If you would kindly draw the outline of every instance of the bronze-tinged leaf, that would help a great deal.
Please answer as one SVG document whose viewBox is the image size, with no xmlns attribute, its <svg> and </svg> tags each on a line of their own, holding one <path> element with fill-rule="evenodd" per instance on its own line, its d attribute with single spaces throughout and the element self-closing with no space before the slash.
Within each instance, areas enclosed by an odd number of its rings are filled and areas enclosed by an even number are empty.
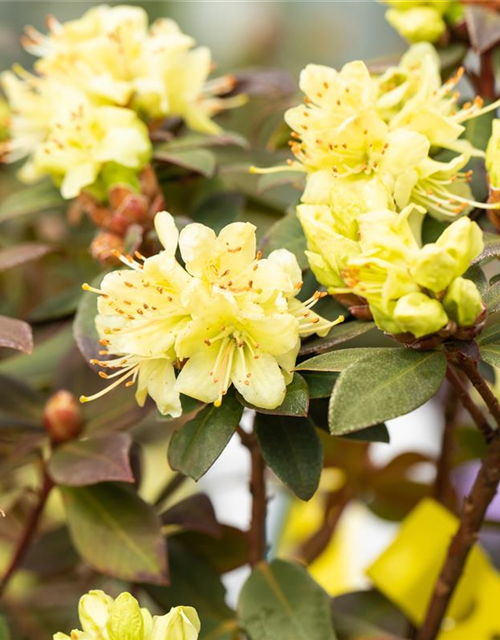
<svg viewBox="0 0 500 640">
<path fill-rule="evenodd" d="M 129 456 L 132 443 L 132 437 L 126 433 L 112 433 L 93 437 L 82 440 L 76 440 L 66 443 L 55 450 L 49 462 L 49 473 L 56 483 L 74 487 L 86 486 L 104 482 L 116 481 L 133 483 L 134 477 L 131 469 Z"/>
<path fill-rule="evenodd" d="M 194 531 L 216 537 L 220 537 L 222 532 L 221 526 L 217 520 L 215 512 L 210 498 L 205 494 L 200 493 L 189 497 L 175 504 L 162 514 L 161 520 L 164 525 L 176 525 L 185 530 Z"/>
<path fill-rule="evenodd" d="M 11 268 L 36 260 L 55 250 L 53 246 L 41 243 L 33 242 L 31 243 L 26 243 L 18 244 L 14 246 L 0 249 L 0 271 L 4 271 Z"/>
<path fill-rule="evenodd" d="M 21 320 L 16 319 L 4 316 L 0 316 L 0 347 L 6 347 L 20 351 L 31 355 L 34 346 L 32 330 L 29 324 Z"/>
</svg>

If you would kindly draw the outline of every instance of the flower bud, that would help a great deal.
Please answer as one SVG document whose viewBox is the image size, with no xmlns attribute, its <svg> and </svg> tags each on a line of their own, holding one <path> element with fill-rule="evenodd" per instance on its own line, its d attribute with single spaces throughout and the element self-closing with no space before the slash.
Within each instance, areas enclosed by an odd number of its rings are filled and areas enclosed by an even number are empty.
<svg viewBox="0 0 500 640">
<path fill-rule="evenodd" d="M 500 119 L 495 119 L 492 124 L 492 133 L 487 146 L 485 162 L 488 174 L 490 188 L 495 190 L 500 189 Z"/>
<path fill-rule="evenodd" d="M 473 325 L 483 308 L 481 295 L 474 282 L 470 280 L 459 277 L 452 282 L 443 301 L 443 305 L 449 317 L 457 323 L 461 327 L 465 327 Z"/>
<path fill-rule="evenodd" d="M 454 276 L 456 268 L 456 261 L 443 249 L 432 243 L 424 246 L 419 252 L 411 268 L 411 275 L 420 286 L 437 293 L 445 290 Z"/>
<path fill-rule="evenodd" d="M 443 19 L 439 10 L 434 7 L 426 6 L 416 6 L 405 10 L 397 9 L 389 9 L 386 13 L 386 18 L 391 25 L 396 29 L 401 36 L 411 43 L 422 41 L 437 42 L 446 31 L 446 24 Z"/>
<path fill-rule="evenodd" d="M 456 266 L 453 276 L 461 276 L 469 268 L 471 261 L 475 258 L 482 252 L 484 245 L 482 232 L 479 226 L 468 218 L 464 217 L 456 221 L 446 228 L 436 242 L 437 246 L 443 249 L 455 260 Z"/>
<path fill-rule="evenodd" d="M 124 592 L 118 596 L 111 607 L 107 627 L 109 636 L 109 640 L 144 640 L 144 625 L 143 616 L 138 601 L 129 593 Z"/>
<path fill-rule="evenodd" d="M 65 390 L 60 390 L 50 397 L 45 406 L 43 418 L 45 428 L 48 432 L 53 443 L 62 443 L 74 439 L 80 434 L 83 424 L 81 410 L 76 398 L 69 392 Z"/>
<path fill-rule="evenodd" d="M 160 617 L 155 617 L 153 623 L 152 639 L 156 640 L 197 640 L 201 626 L 199 618 L 195 608 L 179 606 L 171 609 L 167 615 Z"/>
<path fill-rule="evenodd" d="M 115 265 L 118 261 L 116 257 L 116 252 L 122 252 L 124 248 L 123 243 L 123 238 L 118 234 L 106 231 L 99 231 L 94 238 L 90 247 L 90 252 L 93 258 L 103 264 L 110 264 Z"/>
<path fill-rule="evenodd" d="M 404 332 L 408 332 L 412 334 L 417 338 L 437 332 L 445 326 L 448 322 L 448 317 L 441 304 L 438 300 L 432 299 L 423 293 L 414 292 L 406 295 L 399 299 L 394 308 L 393 318 L 398 324 Z"/>
<path fill-rule="evenodd" d="M 102 631 L 106 628 L 113 603 L 113 599 L 102 591 L 98 590 L 93 590 L 81 597 L 79 604 L 78 612 L 83 631 L 89 634 L 91 638 L 101 635 Z"/>
</svg>

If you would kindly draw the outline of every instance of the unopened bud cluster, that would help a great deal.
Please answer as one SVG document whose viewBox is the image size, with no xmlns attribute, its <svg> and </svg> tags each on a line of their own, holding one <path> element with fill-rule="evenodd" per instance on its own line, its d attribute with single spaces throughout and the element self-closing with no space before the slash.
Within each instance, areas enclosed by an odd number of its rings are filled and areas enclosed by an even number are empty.
<svg viewBox="0 0 500 640">
<path fill-rule="evenodd" d="M 421 41 L 436 42 L 444 37 L 449 27 L 452 27 L 463 19 L 463 5 L 457 0 L 380 0 L 390 7 L 386 13 L 386 19 L 398 32 L 403 38 L 412 43 Z"/>
</svg>

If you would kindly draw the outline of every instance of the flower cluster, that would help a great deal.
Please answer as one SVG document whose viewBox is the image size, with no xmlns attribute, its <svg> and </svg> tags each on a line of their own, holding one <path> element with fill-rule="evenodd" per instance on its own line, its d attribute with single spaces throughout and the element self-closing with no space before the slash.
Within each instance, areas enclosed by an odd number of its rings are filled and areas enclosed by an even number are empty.
<svg viewBox="0 0 500 640">
<path fill-rule="evenodd" d="M 327 67 L 310 65 L 301 73 L 300 86 L 306 95 L 305 104 L 286 111 L 285 119 L 293 131 L 290 146 L 297 160 L 289 160 L 289 170 L 306 172 L 306 187 L 297 211 L 308 242 L 308 258 L 317 280 L 351 307 L 367 304 L 379 328 L 394 334 L 410 334 L 417 338 L 438 332 L 444 336 L 474 325 L 484 309 L 475 283 L 462 277 L 471 262 L 482 250 L 482 235 L 478 226 L 462 216 L 476 207 L 494 210 L 499 204 L 474 202 L 469 185 L 471 173 L 464 170 L 471 157 L 485 155 L 461 137 L 465 122 L 499 105 L 484 106 L 479 98 L 459 109 L 456 88 L 462 71 L 442 85 L 437 55 L 431 44 L 421 43 L 410 48 L 399 64 L 380 75 L 372 76 L 363 62 L 348 63 L 340 72 Z M 420 229 L 425 212 L 442 221 L 453 222 L 435 243 L 421 246 Z M 455 153 L 451 160 L 441 161 L 434 157 L 439 150 Z M 496 143 L 494 138 L 490 144 L 492 154 Z"/>
<path fill-rule="evenodd" d="M 483 249 L 482 233 L 478 225 L 465 217 L 452 223 L 435 242 L 421 246 L 419 234 L 424 209 L 411 205 L 399 213 L 385 209 L 372 211 L 359 216 L 355 235 L 347 236 L 342 233 L 342 215 L 324 205 L 299 205 L 298 214 L 309 242 L 308 260 L 317 278 L 333 294 L 353 294 L 366 300 L 373 317 L 381 329 L 392 334 L 409 333 L 418 338 L 444 330 L 449 334 L 455 332 L 457 328 L 471 327 L 483 310 L 481 296 L 474 282 L 462 277 L 471 262 Z"/>
<path fill-rule="evenodd" d="M 398 32 L 404 38 L 411 43 L 422 41 L 435 42 L 441 39 L 446 32 L 449 25 L 453 26 L 463 18 L 463 6 L 456 0 L 380 0 L 391 6 L 386 13 L 386 19 Z"/>
<path fill-rule="evenodd" d="M 52 17 L 48 21 L 49 35 L 43 35 L 32 28 L 27 28 L 23 43 L 27 51 L 39 57 L 35 64 L 35 75 L 19 67 L 2 74 L 1 82 L 12 111 L 9 142 L 4 144 L 8 160 L 13 161 L 29 156 L 19 175 L 28 183 L 48 174 L 60 186 L 64 198 L 72 198 L 84 188 L 92 186 L 107 164 L 116 163 L 128 171 L 130 184 L 151 158 L 151 145 L 147 126 L 167 116 L 182 117 L 191 129 L 214 134 L 220 129 L 211 119 L 211 115 L 230 103 L 216 96 L 232 87 L 232 80 L 228 78 L 206 83 L 212 64 L 209 49 L 202 47 L 193 49 L 194 39 L 182 33 L 174 21 L 162 19 L 149 26 L 146 12 L 142 8 L 125 5 L 113 7 L 103 5 L 92 8 L 79 19 L 62 24 Z"/>
<path fill-rule="evenodd" d="M 124 592 L 115 599 L 101 591 L 95 590 L 86 594 L 80 599 L 79 608 L 79 617 L 83 630 L 73 630 L 69 636 L 63 633 L 57 633 L 53 636 L 54 640 L 125 640 L 192 640 L 197 640 L 200 629 L 200 620 L 194 608 L 181 606 L 172 608 L 170 612 L 163 616 L 152 616 L 148 610 L 140 607 L 138 602 L 131 594 Z"/>
<path fill-rule="evenodd" d="M 342 318 L 330 323 L 310 309 L 323 294 L 317 293 L 304 303 L 296 299 L 302 285 L 301 271 L 293 254 L 284 249 L 273 251 L 265 260 L 256 249 L 255 227 L 249 223 L 234 223 L 227 226 L 217 236 L 212 229 L 197 223 L 187 225 L 179 235 L 172 216 L 165 211 L 155 217 L 156 230 L 165 250 L 150 258 L 122 256 L 122 261 L 131 269 L 115 271 L 105 276 L 99 289 L 83 286 L 99 294 L 96 324 L 104 348 L 102 355 L 113 355 L 113 359 L 92 361 L 104 369 L 99 374 L 105 379 L 117 378 L 111 385 L 93 397 L 82 397 L 82 401 L 92 400 L 125 381 L 128 386 L 137 382 L 136 399 L 143 405 L 148 394 L 154 399 L 161 413 L 176 416 L 181 414 L 180 393 L 219 406 L 232 383 L 250 405 L 273 409 L 283 403 L 287 385 L 291 380 L 301 338 L 313 334 L 324 335 Z M 178 245 L 186 268 L 175 259 Z"/>
</svg>

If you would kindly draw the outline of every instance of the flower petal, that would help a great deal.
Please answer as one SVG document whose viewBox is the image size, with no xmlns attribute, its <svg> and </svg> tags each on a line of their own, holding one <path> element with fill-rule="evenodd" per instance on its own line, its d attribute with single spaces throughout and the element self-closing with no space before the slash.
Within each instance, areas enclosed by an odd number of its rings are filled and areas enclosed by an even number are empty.
<svg viewBox="0 0 500 640">
<path fill-rule="evenodd" d="M 260 408 L 273 409 L 282 404 L 286 394 L 285 379 L 276 359 L 267 353 L 261 353 L 254 357 L 247 347 L 237 348 L 234 358 L 232 378 L 234 385 L 248 403 Z"/>
</svg>

